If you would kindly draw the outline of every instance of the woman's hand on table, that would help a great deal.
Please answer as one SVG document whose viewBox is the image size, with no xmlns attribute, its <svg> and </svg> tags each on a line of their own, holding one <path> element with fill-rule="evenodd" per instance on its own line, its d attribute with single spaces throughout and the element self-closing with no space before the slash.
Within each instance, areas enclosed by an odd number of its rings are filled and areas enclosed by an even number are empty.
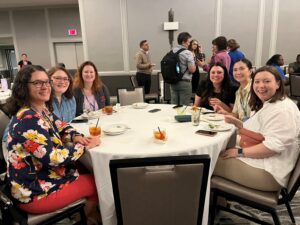
<svg viewBox="0 0 300 225">
<path fill-rule="evenodd" d="M 230 123 L 236 126 L 238 129 L 243 128 L 243 122 L 240 120 L 231 115 L 225 115 L 224 118 L 226 123 Z"/>
<path fill-rule="evenodd" d="M 81 144 L 85 146 L 89 144 L 90 142 L 91 141 L 87 138 L 80 135 L 78 135 L 74 137 L 73 140 L 74 144 L 80 143 Z"/>
<path fill-rule="evenodd" d="M 100 136 L 90 136 L 86 138 L 89 140 L 89 144 L 88 144 L 84 147 L 86 147 L 86 150 L 88 150 L 95 147 L 100 145 L 101 143 Z"/>
<path fill-rule="evenodd" d="M 230 114 L 227 112 L 229 111 L 226 111 L 223 107 L 219 105 L 216 105 L 213 107 L 215 112 L 226 115 Z"/>
</svg>

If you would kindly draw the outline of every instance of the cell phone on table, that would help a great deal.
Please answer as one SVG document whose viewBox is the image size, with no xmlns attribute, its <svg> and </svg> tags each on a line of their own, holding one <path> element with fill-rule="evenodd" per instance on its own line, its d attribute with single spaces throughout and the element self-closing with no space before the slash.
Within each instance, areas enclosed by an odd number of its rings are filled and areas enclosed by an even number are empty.
<svg viewBox="0 0 300 225">
<path fill-rule="evenodd" d="M 73 123 L 87 123 L 88 121 L 88 119 L 87 118 L 84 118 L 80 119 L 74 119 L 70 122 Z"/>
<path fill-rule="evenodd" d="M 202 130 L 198 130 L 194 133 L 201 135 L 210 136 L 214 136 L 218 133 L 214 131 Z"/>
<path fill-rule="evenodd" d="M 182 105 L 178 105 L 180 104 L 173 106 L 173 109 L 179 108 L 184 106 Z"/>
<path fill-rule="evenodd" d="M 160 109 L 151 109 L 153 110 L 150 110 L 147 112 L 154 113 L 162 110 Z"/>
</svg>

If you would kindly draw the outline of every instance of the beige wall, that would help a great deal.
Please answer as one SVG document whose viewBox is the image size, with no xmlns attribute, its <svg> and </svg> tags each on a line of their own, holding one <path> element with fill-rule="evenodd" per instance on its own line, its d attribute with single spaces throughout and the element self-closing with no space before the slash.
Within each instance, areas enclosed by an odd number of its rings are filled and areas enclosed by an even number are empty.
<svg viewBox="0 0 300 225">
<path fill-rule="evenodd" d="M 157 64 L 156 69 L 160 69 L 159 63 L 163 55 L 169 50 L 168 33 L 162 29 L 163 25 L 168 19 L 167 12 L 172 7 L 175 13 L 175 21 L 179 21 L 179 30 L 175 32 L 175 45 L 177 33 L 187 31 L 202 44 L 206 55 L 210 58 L 211 40 L 220 35 L 224 35 L 230 38 L 234 38 L 241 44 L 241 49 L 256 66 L 264 65 L 268 58 L 275 53 L 282 53 L 286 63 L 292 62 L 300 51 L 300 44 L 299 39 L 300 35 L 298 13 L 300 6 L 300 0 L 189 0 L 188 2 L 179 0 L 89 0 L 79 0 L 79 5 L 25 9 L 9 9 L 0 11 L 0 37 L 13 37 L 14 44 L 18 58 L 22 52 L 27 52 L 33 62 L 49 67 L 54 64 L 54 58 L 53 43 L 60 42 L 82 42 L 86 59 L 93 60 L 103 74 L 112 74 L 133 72 L 135 70 L 134 55 L 139 48 L 138 44 L 140 40 L 147 39 L 150 43 L 150 48 L 153 62 Z M 66 36 L 67 28 L 75 28 L 79 31 L 77 37 Z"/>
<path fill-rule="evenodd" d="M 53 7 L 31 8 L 21 8 L 2 10 L 0 12 L 0 43 L 1 41 L 1 37 L 13 37 L 13 42 L 16 52 L 17 58 L 19 61 L 21 53 L 27 53 L 29 60 L 36 64 L 42 65 L 46 68 L 49 68 L 55 65 L 54 54 L 54 43 L 65 42 L 82 41 L 81 36 L 81 29 L 78 5 L 74 6 L 60 6 L 60 8 Z M 66 34 L 69 28 L 76 28 L 79 34 L 75 37 L 70 37 Z"/>
</svg>

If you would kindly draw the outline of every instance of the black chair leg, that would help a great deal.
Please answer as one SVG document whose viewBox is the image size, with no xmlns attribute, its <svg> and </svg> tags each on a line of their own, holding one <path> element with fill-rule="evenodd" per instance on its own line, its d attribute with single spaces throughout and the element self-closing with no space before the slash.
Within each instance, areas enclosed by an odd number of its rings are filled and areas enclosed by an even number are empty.
<svg viewBox="0 0 300 225">
<path fill-rule="evenodd" d="M 295 219 L 293 215 L 293 213 L 291 209 L 290 205 L 288 201 L 285 201 L 285 204 L 288 211 L 290 217 L 293 224 L 295 224 Z"/>
<path fill-rule="evenodd" d="M 209 222 L 210 220 L 209 224 L 211 225 L 214 225 L 215 216 L 216 212 L 217 202 L 217 196 L 216 192 L 213 192 L 212 190 L 211 194 L 212 200 L 212 204 L 209 211 L 210 217 Z"/>
<path fill-rule="evenodd" d="M 80 210 L 80 214 L 81 222 L 82 225 L 87 225 L 87 219 L 85 213 L 84 208 L 83 206 Z"/>
<path fill-rule="evenodd" d="M 277 211 L 274 211 L 271 213 L 273 218 L 274 224 L 275 225 L 281 225 L 279 218 L 276 212 Z"/>
</svg>

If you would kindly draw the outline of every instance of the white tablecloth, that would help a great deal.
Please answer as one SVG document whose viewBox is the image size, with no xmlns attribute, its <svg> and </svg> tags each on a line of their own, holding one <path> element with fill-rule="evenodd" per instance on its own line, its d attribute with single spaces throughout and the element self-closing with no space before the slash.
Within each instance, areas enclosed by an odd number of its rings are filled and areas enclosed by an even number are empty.
<svg viewBox="0 0 300 225">
<path fill-rule="evenodd" d="M 4 91 L 0 91 L 0 104 L 2 104 L 6 103 L 6 101 L 11 95 L 11 90 L 8 90 Z"/>
<path fill-rule="evenodd" d="M 128 125 L 129 129 L 123 134 L 116 136 L 108 136 L 102 133 L 101 138 L 102 142 L 100 146 L 92 149 L 82 158 L 85 165 L 90 166 L 92 160 L 92 167 L 94 174 L 99 197 L 102 220 L 104 225 L 117 225 L 109 167 L 109 161 L 112 159 L 142 157 L 185 155 L 210 154 L 211 158 L 211 162 L 210 175 L 214 169 L 219 152 L 225 149 L 230 138 L 234 132 L 234 128 L 225 132 L 219 132 L 215 137 L 210 137 L 194 134 L 201 126 L 208 125 L 203 122 L 197 127 L 193 126 L 191 122 L 183 123 L 179 123 L 174 120 L 174 116 L 176 112 L 171 105 L 163 105 L 153 104 L 144 109 L 135 109 L 130 106 L 123 107 L 112 115 L 101 115 L 99 124 L 102 128 L 108 125 L 119 123 Z M 166 128 L 168 139 L 165 144 L 154 143 L 153 138 L 153 129 L 158 126 Z M 206 200 L 203 219 L 203 224 L 207 224 L 209 203 L 210 177 L 209 177 Z M 71 124 L 84 134 L 88 134 L 88 128 L 87 124 Z M 158 107 L 161 111 L 153 113 L 147 112 L 150 110 Z M 91 122 L 96 123 L 95 119 Z"/>
</svg>

